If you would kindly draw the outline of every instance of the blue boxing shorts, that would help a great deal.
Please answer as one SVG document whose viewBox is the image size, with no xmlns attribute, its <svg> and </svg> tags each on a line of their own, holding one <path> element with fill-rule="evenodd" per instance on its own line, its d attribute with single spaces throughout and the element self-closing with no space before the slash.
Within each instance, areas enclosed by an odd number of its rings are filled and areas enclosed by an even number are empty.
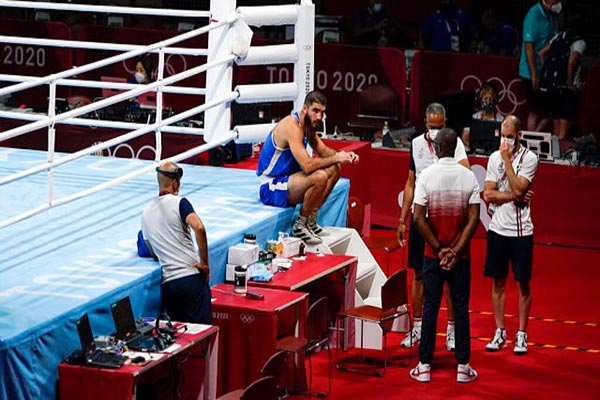
<svg viewBox="0 0 600 400">
<path fill-rule="evenodd" d="M 263 177 L 262 183 L 259 190 L 261 200 L 263 204 L 279 207 L 287 207 L 288 204 L 287 199 L 288 184 L 289 176 L 284 176 L 280 177 Z"/>
</svg>

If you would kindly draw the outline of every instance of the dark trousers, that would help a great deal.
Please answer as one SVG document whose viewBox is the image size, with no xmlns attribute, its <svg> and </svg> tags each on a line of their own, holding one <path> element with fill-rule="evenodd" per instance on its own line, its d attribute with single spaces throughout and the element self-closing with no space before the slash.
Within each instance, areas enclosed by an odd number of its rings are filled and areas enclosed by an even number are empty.
<svg viewBox="0 0 600 400">
<path fill-rule="evenodd" d="M 434 353 L 436 337 L 438 315 L 443 293 L 444 283 L 448 282 L 455 315 L 455 355 L 459 364 L 465 364 L 469 362 L 470 356 L 470 331 L 469 306 L 471 273 L 470 268 L 470 259 L 462 259 L 449 271 L 442 270 L 439 265 L 439 260 L 426 257 L 423 266 L 424 308 L 422 323 L 421 338 L 419 349 L 419 356 L 422 363 L 431 363 Z"/>
<path fill-rule="evenodd" d="M 161 290 L 162 302 L 163 308 L 173 321 L 207 324 L 212 324 L 211 292 L 205 274 L 201 273 L 170 281 L 162 285 Z"/>
</svg>

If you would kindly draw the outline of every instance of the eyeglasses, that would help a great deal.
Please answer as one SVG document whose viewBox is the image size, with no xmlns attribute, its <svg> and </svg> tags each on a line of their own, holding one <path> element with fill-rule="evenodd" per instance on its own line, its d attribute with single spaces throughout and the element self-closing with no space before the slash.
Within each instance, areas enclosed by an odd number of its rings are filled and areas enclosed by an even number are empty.
<svg viewBox="0 0 600 400">
<path fill-rule="evenodd" d="M 180 179 L 183 175 L 183 169 L 179 167 L 174 171 L 166 171 L 159 168 L 161 167 L 156 167 L 155 171 L 158 173 L 162 174 L 172 179 Z"/>
</svg>

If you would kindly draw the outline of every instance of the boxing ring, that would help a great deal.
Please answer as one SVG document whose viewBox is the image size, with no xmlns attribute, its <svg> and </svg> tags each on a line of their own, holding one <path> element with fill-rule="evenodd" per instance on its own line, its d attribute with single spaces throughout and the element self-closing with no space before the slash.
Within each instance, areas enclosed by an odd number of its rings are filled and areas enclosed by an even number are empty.
<svg viewBox="0 0 600 400">
<path fill-rule="evenodd" d="M 161 160 L 161 136 L 170 132 L 183 132 L 203 136 L 205 143 L 168 159 L 175 161 L 183 160 L 234 138 L 240 142 L 262 141 L 272 124 L 230 127 L 230 102 L 292 101 L 299 109 L 306 92 L 312 89 L 312 46 L 314 7 L 309 0 L 293 6 L 235 7 L 235 1 L 212 1 L 210 12 L 200 13 L 211 18 L 207 26 L 149 46 L 132 46 L 122 54 L 94 63 L 43 77 L 0 75 L 0 81 L 19 82 L 0 89 L 0 96 L 40 85 L 49 87 L 48 114 L 23 114 L 17 117 L 14 112 L 0 110 L 0 118 L 22 118 L 27 124 L 0 133 L 1 141 L 41 128 L 48 127 L 48 152 L 0 147 L 0 372 L 0 398 L 54 398 L 58 364 L 79 345 L 74 321 L 87 311 L 95 335 L 107 335 L 114 331 L 108 305 L 125 296 L 130 296 L 135 316 L 156 316 L 160 305 L 160 266 L 154 260 L 137 257 L 136 240 L 143 208 L 158 193 L 154 168 Z M 207 228 L 211 286 L 223 281 L 228 247 L 241 241 L 244 233 L 255 232 L 259 244 L 276 237 L 278 231 L 289 231 L 297 210 L 263 206 L 258 197 L 259 181 L 254 171 L 183 165 L 185 171 L 180 194 L 189 199 Z M 103 121 L 106 125 L 131 130 L 120 137 L 68 154 L 53 151 L 55 124 L 86 124 L 86 114 L 150 90 L 157 92 L 157 119 L 148 125 Z M 158 52 L 159 62 L 156 81 L 147 85 L 127 85 L 128 91 L 60 114 L 55 114 L 56 86 L 63 85 L 103 87 L 106 83 L 72 79 L 88 70 L 151 52 Z M 241 48 L 229 45 L 238 25 L 295 25 L 297 34 L 294 44 L 273 48 Z M 295 82 L 284 84 L 239 86 L 231 89 L 233 64 L 286 63 L 291 61 L 296 65 Z M 189 50 L 172 47 L 179 42 L 208 32 L 208 51 L 196 50 L 195 54 L 207 56 L 206 64 L 169 76 L 164 76 L 164 54 Z M 91 154 L 144 134 L 155 135 L 155 161 L 95 156 Z M 345 226 L 349 181 L 341 179 L 322 209 L 320 221 L 324 225 Z M 161 95 L 163 91 L 192 93 L 205 98 L 204 103 L 166 119 L 161 118 Z M 0 6 L 85 10 L 131 13 L 178 12 L 167 10 L 1 1 Z M 206 82 L 216 83 L 205 88 L 179 87 L 175 83 L 192 75 L 206 72 Z M 201 112 L 205 114 L 203 129 L 176 127 L 173 123 Z M 9 43 L 18 41 L 60 46 L 87 46 L 83 43 L 53 43 L 49 40 L 1 36 L 0 40 Z"/>
</svg>

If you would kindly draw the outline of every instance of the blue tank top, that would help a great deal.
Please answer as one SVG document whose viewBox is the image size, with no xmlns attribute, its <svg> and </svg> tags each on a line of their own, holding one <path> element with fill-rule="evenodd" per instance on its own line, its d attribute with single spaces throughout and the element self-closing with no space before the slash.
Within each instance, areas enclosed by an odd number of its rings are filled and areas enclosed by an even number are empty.
<svg viewBox="0 0 600 400">
<path fill-rule="evenodd" d="M 259 176 L 278 177 L 291 175 L 301 170 L 300 164 L 298 164 L 289 148 L 283 149 L 276 146 L 273 139 L 273 131 L 271 131 L 266 138 L 261 151 L 258 163 L 258 167 L 256 173 Z M 300 118 L 298 112 L 295 112 L 291 115 L 300 123 Z M 303 141 L 304 146 L 307 147 L 307 138 L 305 134 Z"/>
</svg>

